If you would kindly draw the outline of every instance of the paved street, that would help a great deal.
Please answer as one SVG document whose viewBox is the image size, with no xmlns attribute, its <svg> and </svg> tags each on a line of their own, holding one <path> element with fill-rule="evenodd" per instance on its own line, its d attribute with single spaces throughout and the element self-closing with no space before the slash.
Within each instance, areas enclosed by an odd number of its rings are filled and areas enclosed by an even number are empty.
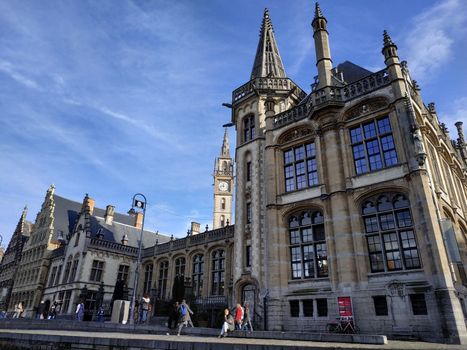
<svg viewBox="0 0 467 350">
<path fill-rule="evenodd" d="M 162 335 L 104 332 L 45 330 L 7 329 L 0 329 L 0 338 L 5 341 L 7 339 L 39 339 L 47 339 L 48 343 L 55 342 L 62 342 L 65 338 L 70 342 L 70 338 L 80 338 L 72 341 L 75 343 L 85 343 L 94 338 L 94 343 L 98 343 L 104 346 L 105 340 L 111 340 L 114 346 L 121 342 L 124 347 L 133 341 L 138 344 L 142 341 L 147 344 L 156 342 L 160 344 L 170 342 L 174 342 L 173 346 L 164 346 L 165 349 L 186 348 L 182 345 L 188 345 L 193 349 L 212 349 L 221 348 L 219 344 L 224 344 L 222 348 L 246 349 L 253 345 L 258 348 L 309 349 L 379 349 L 434 350 L 442 349 L 465 350 L 467 347 L 460 345 L 449 345 L 419 342 L 389 341 L 387 345 L 350 344 L 303 341 L 247 338 L 230 337 L 219 339 L 213 336 L 201 336 L 183 335 L 179 336 L 171 335 Z"/>
</svg>

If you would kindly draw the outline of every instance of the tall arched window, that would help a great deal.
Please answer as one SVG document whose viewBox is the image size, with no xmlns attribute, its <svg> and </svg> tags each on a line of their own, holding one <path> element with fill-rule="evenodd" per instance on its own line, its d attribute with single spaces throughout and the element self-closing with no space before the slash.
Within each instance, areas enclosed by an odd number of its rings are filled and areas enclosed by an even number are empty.
<svg viewBox="0 0 467 350">
<path fill-rule="evenodd" d="M 168 272 L 168 261 L 161 261 L 159 265 L 159 277 L 158 284 L 159 292 L 158 294 L 160 299 L 164 300 L 164 299 L 166 295 L 167 288 Z"/>
<path fill-rule="evenodd" d="M 185 274 L 185 269 L 186 261 L 184 257 L 180 257 L 182 258 L 177 258 L 175 261 L 175 276 L 184 276 Z"/>
<path fill-rule="evenodd" d="M 143 291 L 144 293 L 148 293 L 150 291 L 152 283 L 153 265 L 152 263 L 145 265 L 144 270 L 144 276 Z"/>
<path fill-rule="evenodd" d="M 221 209 L 225 209 L 226 207 L 226 202 L 225 198 L 222 198 L 221 201 Z"/>
<path fill-rule="evenodd" d="M 225 266 L 225 251 L 221 249 L 215 250 L 212 254 L 212 276 L 211 295 L 224 295 Z"/>
<path fill-rule="evenodd" d="M 421 262 L 417 247 L 416 235 L 413 226 L 413 222 L 408 199 L 403 194 L 386 194 L 368 199 L 362 206 L 362 213 L 368 247 L 371 271 L 376 272 L 421 268 Z"/>
<path fill-rule="evenodd" d="M 224 215 L 221 215 L 220 220 L 220 227 L 224 227 L 225 225 L 225 219 Z"/>
<path fill-rule="evenodd" d="M 325 277 L 328 276 L 327 245 L 326 245 L 324 225 L 324 217 L 320 211 L 307 211 L 296 214 L 289 217 L 289 233 L 292 279 L 301 279 Z"/>
<path fill-rule="evenodd" d="M 246 142 L 254 139 L 255 135 L 255 122 L 254 115 L 249 115 L 251 116 L 248 116 L 243 119 L 244 137 L 244 142 Z"/>
<path fill-rule="evenodd" d="M 202 254 L 198 254 L 193 257 L 193 271 L 192 276 L 193 288 L 193 292 L 195 296 L 200 296 L 202 291 L 203 284 L 204 264 L 204 257 Z"/>
</svg>

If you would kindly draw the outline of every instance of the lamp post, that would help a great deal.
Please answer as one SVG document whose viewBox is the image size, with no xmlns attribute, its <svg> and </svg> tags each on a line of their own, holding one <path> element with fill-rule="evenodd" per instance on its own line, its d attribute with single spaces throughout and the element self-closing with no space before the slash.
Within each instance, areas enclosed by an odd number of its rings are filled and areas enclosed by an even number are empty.
<svg viewBox="0 0 467 350">
<path fill-rule="evenodd" d="M 134 313 L 136 293 L 137 291 L 139 279 L 139 270 L 141 262 L 141 253 L 144 224 L 147 201 L 145 195 L 138 193 L 133 196 L 132 203 L 132 207 L 129 212 L 130 213 L 135 214 L 137 208 L 140 213 L 142 209 L 143 215 L 140 236 L 138 244 L 138 255 L 136 267 L 135 272 L 135 276 L 133 285 L 133 289 L 130 307 L 129 323 L 132 325 L 134 324 Z"/>
</svg>

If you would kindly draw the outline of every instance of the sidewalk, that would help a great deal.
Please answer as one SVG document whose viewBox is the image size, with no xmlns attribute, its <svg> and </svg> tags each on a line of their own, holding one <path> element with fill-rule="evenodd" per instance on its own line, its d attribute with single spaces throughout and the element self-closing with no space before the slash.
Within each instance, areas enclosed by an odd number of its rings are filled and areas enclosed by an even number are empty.
<svg viewBox="0 0 467 350">
<path fill-rule="evenodd" d="M 441 349 L 454 350 L 465 350 L 466 346 L 415 342 L 390 341 L 385 345 L 355 344 L 334 343 L 303 341 L 267 339 L 228 337 L 220 339 L 214 336 L 196 336 L 184 335 L 180 336 L 152 334 L 136 334 L 129 332 L 102 332 L 80 331 L 13 329 L 0 329 L 0 347 L 5 344 L 19 346 L 28 349 L 36 348 L 45 349 L 58 349 L 62 348 L 83 349 L 111 349 L 117 346 L 124 349 L 171 349 L 186 350 L 190 349 L 211 350 L 222 348 L 227 349 L 245 350 L 250 349 L 260 350 L 273 349 L 296 350 L 301 349 L 308 350 L 337 349 L 341 350 L 352 349 L 414 350 L 437 350 Z"/>
</svg>

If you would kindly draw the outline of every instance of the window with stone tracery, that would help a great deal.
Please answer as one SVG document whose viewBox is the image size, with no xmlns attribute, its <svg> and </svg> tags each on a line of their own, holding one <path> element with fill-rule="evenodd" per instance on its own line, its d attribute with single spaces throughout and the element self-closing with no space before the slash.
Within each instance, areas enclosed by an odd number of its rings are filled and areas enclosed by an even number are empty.
<svg viewBox="0 0 467 350">
<path fill-rule="evenodd" d="M 289 238 L 291 266 L 291 273 L 292 279 L 304 279 L 324 277 L 328 276 L 327 246 L 325 237 L 324 218 L 320 211 L 306 211 L 289 216 Z"/>
<path fill-rule="evenodd" d="M 364 202 L 362 206 L 362 214 L 368 249 L 371 271 L 378 272 L 411 269 L 421 268 L 421 261 L 418 250 L 416 235 L 413 227 L 413 223 L 409 200 L 403 194 L 384 194 L 370 199 Z"/>
<path fill-rule="evenodd" d="M 151 287 L 152 283 L 153 268 L 153 264 L 151 263 L 144 265 L 144 277 L 143 288 L 143 292 L 146 293 L 150 292 Z"/>
<path fill-rule="evenodd" d="M 168 272 L 168 261 L 161 261 L 159 265 L 159 281 L 158 279 L 159 297 L 160 299 L 164 299 L 166 295 L 167 290 Z M 149 292 L 149 291 L 150 290 L 146 291 Z"/>
<path fill-rule="evenodd" d="M 395 144 L 389 119 L 387 116 L 382 118 L 366 122 L 356 127 L 350 128 L 350 137 L 355 169 L 357 175 L 395 165 L 399 162 L 395 148 Z"/>
<path fill-rule="evenodd" d="M 212 276 L 211 295 L 224 295 L 225 268 L 225 251 L 222 249 L 218 249 L 212 253 Z"/>
<path fill-rule="evenodd" d="M 308 143 L 288 149 L 284 151 L 284 165 L 285 191 L 288 192 L 298 190 L 314 186 L 318 184 L 318 180 L 316 156 L 316 148 L 314 143 Z"/>
<path fill-rule="evenodd" d="M 204 264 L 204 257 L 202 254 L 198 254 L 193 257 L 193 269 L 192 276 L 193 288 L 193 292 L 195 296 L 200 296 L 202 291 L 203 286 Z"/>
</svg>

